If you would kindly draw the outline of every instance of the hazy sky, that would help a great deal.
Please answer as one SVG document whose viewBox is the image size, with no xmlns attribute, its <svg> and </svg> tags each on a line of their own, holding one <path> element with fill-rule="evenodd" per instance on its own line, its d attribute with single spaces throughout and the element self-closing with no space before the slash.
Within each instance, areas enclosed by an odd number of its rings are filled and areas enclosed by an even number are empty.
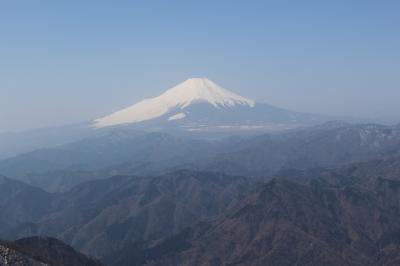
<svg viewBox="0 0 400 266">
<path fill-rule="evenodd" d="M 400 1 L 395 0 L 275 1 L 171 1 L 91 1 L 15 0 L 0 2 L 0 131 L 8 131 L 78 122 L 98 117 L 131 104 L 145 97 L 152 97 L 190 77 L 208 77 L 226 88 L 253 99 L 300 111 L 357 116 L 373 116 L 400 121 Z"/>
</svg>

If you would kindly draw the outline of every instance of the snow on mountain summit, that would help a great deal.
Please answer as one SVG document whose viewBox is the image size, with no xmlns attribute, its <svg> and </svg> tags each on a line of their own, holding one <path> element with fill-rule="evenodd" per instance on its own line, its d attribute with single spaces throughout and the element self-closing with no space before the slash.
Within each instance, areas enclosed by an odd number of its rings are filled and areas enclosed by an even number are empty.
<svg viewBox="0 0 400 266">
<path fill-rule="evenodd" d="M 95 127 L 99 128 L 121 124 L 136 123 L 145 121 L 160 117 L 176 109 L 182 110 L 188 107 L 194 103 L 207 103 L 216 108 L 228 108 L 238 106 L 255 107 L 255 101 L 245 98 L 223 88 L 210 80 L 206 78 L 191 78 L 166 91 L 158 97 L 143 100 L 129 107 L 99 119 L 95 120 Z M 172 116 L 169 120 L 181 119 L 185 117 L 185 113 L 181 113 L 177 116 Z"/>
<path fill-rule="evenodd" d="M 192 103 L 198 101 L 202 101 L 207 102 L 211 104 L 216 107 L 227 107 L 237 105 L 237 104 L 242 105 L 254 106 L 255 104 L 254 100 L 247 99 L 241 96 L 227 90 L 218 85 L 210 80 L 206 78 L 193 78 L 189 79 L 164 93 L 164 94 L 159 97 L 167 98 L 169 102 L 174 102 L 181 106 L 180 107 L 184 108 L 188 106 Z"/>
</svg>

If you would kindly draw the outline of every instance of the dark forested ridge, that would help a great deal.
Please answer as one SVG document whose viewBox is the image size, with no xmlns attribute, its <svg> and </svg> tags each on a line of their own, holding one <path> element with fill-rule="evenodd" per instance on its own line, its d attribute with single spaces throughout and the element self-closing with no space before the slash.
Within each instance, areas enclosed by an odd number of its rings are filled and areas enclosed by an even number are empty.
<svg viewBox="0 0 400 266">
<path fill-rule="evenodd" d="M 69 246 L 56 239 L 43 237 L 31 237 L 29 238 L 20 239 L 12 242 L 0 241 L 0 265 L 11 266 L 37 266 L 41 265 L 58 266 L 99 266 L 103 265 L 100 261 L 90 258 L 76 251 Z"/>
<path fill-rule="evenodd" d="M 215 173 L 186 171 L 185 170 L 154 177 L 117 176 L 112 178 L 84 183 L 65 193 L 52 194 L 51 204 L 42 207 L 36 216 L 23 217 L 23 221 L 11 230 L 8 226 L 3 228 L 3 237 L 11 239 L 35 235 L 46 235 L 59 238 L 87 253 L 98 257 L 102 257 L 112 253 L 128 244 L 138 241 L 159 239 L 176 233 L 200 220 L 220 214 L 230 205 L 246 194 L 252 188 L 254 181 L 245 178 Z M 45 196 L 49 193 L 41 191 Z M 23 197 L 32 197 L 28 194 Z"/>
<path fill-rule="evenodd" d="M 216 220 L 199 224 L 158 244 L 133 248 L 117 255 L 115 265 L 131 265 L 133 260 L 138 265 L 398 265 L 400 261 L 400 244 L 399 240 L 400 230 L 400 176 L 398 175 L 400 167 L 400 159 L 360 164 L 336 171 L 328 170 L 311 171 L 309 179 L 307 172 L 291 173 L 291 178 L 278 178 L 272 180 L 237 203 Z M 363 178 L 363 172 L 376 167 L 377 162 L 382 168 L 367 178 Z M 289 180 L 294 177 L 297 181 Z"/>
</svg>

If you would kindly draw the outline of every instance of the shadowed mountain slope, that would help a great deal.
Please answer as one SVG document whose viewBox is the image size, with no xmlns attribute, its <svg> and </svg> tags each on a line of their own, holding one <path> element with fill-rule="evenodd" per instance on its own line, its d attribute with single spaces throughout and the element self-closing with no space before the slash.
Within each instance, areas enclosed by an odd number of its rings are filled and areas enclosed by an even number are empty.
<svg viewBox="0 0 400 266">
<path fill-rule="evenodd" d="M 215 220 L 201 223 L 159 243 L 150 243 L 127 250 L 114 256 L 113 265 L 280 265 L 398 265 L 400 261 L 400 241 L 400 176 L 395 172 L 388 178 L 390 169 L 396 164 L 398 169 L 399 159 L 389 159 L 393 162 L 380 162 L 389 168 L 382 167 L 380 172 L 363 179 L 363 171 L 368 168 L 367 163 L 354 165 L 337 171 L 327 170 L 300 171 L 297 175 L 293 172 L 290 178 L 297 181 L 292 181 L 282 178 L 272 180 L 240 201 Z M 385 171 L 386 178 L 379 177 Z M 373 168 L 377 162 L 371 162 Z"/>
<path fill-rule="evenodd" d="M 69 246 L 56 239 L 41 237 L 30 237 L 11 242 L 4 242 L 0 241 L 0 265 L 21 266 L 37 266 L 41 265 L 58 266 L 99 266 L 103 265 L 100 262 L 90 258 L 76 251 Z"/>
<path fill-rule="evenodd" d="M 35 221 L 44 215 L 52 207 L 52 202 L 55 198 L 55 196 L 40 189 L 23 183 L 19 181 L 0 176 L 0 232 L 22 224 L 28 222 Z"/>
<path fill-rule="evenodd" d="M 104 257 L 129 244 L 144 240 L 156 240 L 176 233 L 204 218 L 212 217 L 221 213 L 231 204 L 251 189 L 253 181 L 242 177 L 229 176 L 215 173 L 186 171 L 179 171 L 155 177 L 141 177 L 119 176 L 103 180 L 94 181 L 82 184 L 63 194 L 57 194 L 57 198 L 51 209 L 39 219 L 22 225 L 4 234 L 8 238 L 18 238 L 33 235 L 46 235 L 59 238 L 86 253 L 98 257 Z"/>
</svg>

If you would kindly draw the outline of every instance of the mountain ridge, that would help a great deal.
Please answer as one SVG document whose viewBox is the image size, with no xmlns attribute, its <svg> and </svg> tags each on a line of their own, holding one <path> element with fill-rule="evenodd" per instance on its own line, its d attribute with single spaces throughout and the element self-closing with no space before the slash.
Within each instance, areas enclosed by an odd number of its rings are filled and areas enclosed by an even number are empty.
<svg viewBox="0 0 400 266">
<path fill-rule="evenodd" d="M 155 266 L 182 265 L 289 265 L 344 265 L 353 266 L 398 265 L 400 258 L 398 254 L 400 248 L 398 237 L 400 231 L 399 220 L 400 207 L 399 202 L 400 182 L 398 177 L 400 159 L 389 159 L 390 164 L 381 162 L 381 168 L 369 178 L 364 178 L 364 173 L 375 166 L 377 162 L 350 165 L 339 171 L 322 169 L 295 173 L 289 177 L 275 178 L 243 198 L 216 219 L 203 222 L 193 226 L 154 245 L 150 243 L 129 247 L 114 255 L 114 265 L 151 265 Z M 390 179 L 379 177 L 385 172 L 393 174 Z"/>
</svg>

